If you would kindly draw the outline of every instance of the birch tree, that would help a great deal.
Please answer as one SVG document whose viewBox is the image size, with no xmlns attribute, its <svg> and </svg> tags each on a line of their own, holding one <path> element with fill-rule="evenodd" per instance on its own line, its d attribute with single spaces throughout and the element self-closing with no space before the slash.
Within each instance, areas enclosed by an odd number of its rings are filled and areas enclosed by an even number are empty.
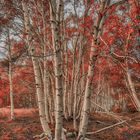
<svg viewBox="0 0 140 140">
<path fill-rule="evenodd" d="M 12 74 L 13 76 L 12 72 L 13 74 L 12 69 L 12 55 L 11 50 L 12 44 L 10 38 L 10 32 L 8 28 L 7 34 L 9 34 L 7 36 L 8 40 L 7 38 L 8 44 L 8 52 L 9 62 L 8 75 L 9 79 L 10 91 L 10 102 L 11 112 L 11 116 L 10 116 L 12 121 L 13 120 L 15 119 L 14 110 L 14 102 L 13 87 L 13 83 L 12 76 L 13 78 Z"/>
<path fill-rule="evenodd" d="M 28 8 L 29 8 L 27 3 L 25 2 L 27 1 L 22 0 L 22 5 L 24 17 L 24 24 L 26 32 L 26 37 L 25 41 L 28 48 L 29 53 L 31 56 L 32 61 L 33 65 L 34 73 L 35 77 L 36 91 L 38 101 L 39 113 L 41 123 L 43 130 L 43 132 L 47 135 L 48 139 L 52 139 L 51 131 L 49 127 L 48 123 L 46 119 L 45 110 L 44 95 L 42 87 L 42 80 L 41 71 L 39 65 L 39 61 L 35 56 L 35 48 L 33 48 L 31 41 L 31 32 L 30 28 L 29 13 Z"/>
<path fill-rule="evenodd" d="M 98 53 L 99 45 L 98 47 L 99 39 L 100 34 L 101 36 L 103 24 L 105 19 L 105 14 L 103 14 L 104 9 L 110 4 L 110 2 L 109 0 L 107 1 L 103 0 L 100 4 L 99 13 L 96 20 L 95 25 L 93 27 L 93 31 L 94 33 L 92 42 L 91 47 L 90 53 L 90 57 L 88 71 L 86 86 L 84 100 L 82 114 L 81 124 L 79 130 L 79 132 L 77 140 L 84 140 L 88 125 L 88 122 L 90 110 L 90 99 L 92 91 L 92 85 L 94 74 L 95 65 L 99 54 L 98 55 L 99 51 Z M 102 13 L 102 17 L 101 15 Z"/>
<path fill-rule="evenodd" d="M 62 15 L 63 1 L 61 0 L 51 0 L 49 1 L 50 7 L 50 17 L 52 32 L 52 38 L 54 53 L 54 60 L 55 80 L 55 92 L 56 96 L 55 113 L 55 140 L 61 140 L 63 128 L 63 81 L 62 64 L 62 50 L 60 34 L 60 25 L 62 17 L 60 16 Z"/>
</svg>

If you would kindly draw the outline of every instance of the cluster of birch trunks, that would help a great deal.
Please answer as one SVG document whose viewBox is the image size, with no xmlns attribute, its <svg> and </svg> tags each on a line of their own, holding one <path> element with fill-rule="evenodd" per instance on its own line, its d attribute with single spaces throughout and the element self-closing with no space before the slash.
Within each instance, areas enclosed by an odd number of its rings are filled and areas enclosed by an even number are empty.
<svg viewBox="0 0 140 140">
<path fill-rule="evenodd" d="M 77 140 L 84 140 L 87 132 L 89 116 L 91 111 L 110 111 L 112 106 L 116 103 L 110 95 L 110 92 L 114 92 L 109 86 L 107 82 L 102 78 L 104 81 L 99 80 L 98 85 L 96 91 L 99 95 L 97 97 L 93 97 L 92 95 L 94 87 L 93 87 L 95 71 L 96 62 L 98 61 L 99 51 L 99 45 L 101 40 L 104 44 L 105 43 L 101 37 L 104 27 L 104 23 L 108 16 L 108 11 L 105 9 L 109 9 L 112 5 L 111 4 L 111 0 L 101 0 L 98 10 L 98 14 L 94 20 L 94 25 L 90 25 L 93 27 L 91 33 L 91 43 L 87 43 L 88 41 L 82 33 L 78 32 L 78 15 L 75 4 L 74 7 L 74 11 L 76 16 L 75 20 L 77 28 L 77 31 L 73 37 L 67 39 L 65 20 L 64 1 L 62 0 L 42 0 L 38 1 L 34 0 L 21 0 L 23 21 L 25 37 L 23 38 L 27 48 L 32 61 L 34 72 L 36 88 L 36 93 L 38 105 L 39 110 L 40 120 L 43 130 L 43 132 L 49 140 L 55 139 L 56 140 L 63 140 L 67 139 L 66 133 L 67 130 L 64 129 L 64 119 L 72 119 L 73 123 L 74 130 L 78 132 L 77 136 Z M 132 98 L 137 110 L 140 110 L 140 104 L 138 99 L 136 93 L 131 77 L 130 73 L 126 69 L 126 83 L 131 93 Z M 86 17 L 90 11 L 90 2 L 87 1 L 85 7 L 83 16 L 82 21 L 84 24 Z M 55 124 L 55 135 L 53 135 L 51 130 L 49 124 Z M 36 26 L 36 29 L 32 29 L 33 23 L 37 25 L 41 22 L 41 27 Z M 117 104 L 122 104 L 125 108 L 125 99 L 123 99 Z M 120 1 L 114 4 L 116 6 L 124 3 L 126 1 Z M 39 50 L 36 46 L 36 36 L 38 38 Z M 9 78 L 11 82 L 11 70 L 9 67 Z M 85 55 L 85 51 L 89 51 L 88 55 L 90 55 L 89 57 Z M 85 68 L 85 62 L 87 62 L 88 66 L 89 67 Z M 36 22 L 31 18 L 36 17 Z M 81 28 L 82 32 L 84 32 L 84 28 Z M 12 94 L 11 96 L 11 104 L 12 102 Z M 49 35 L 48 32 L 52 32 Z M 13 119 L 13 114 L 11 114 L 11 115 Z M 14 107 L 12 106 L 11 111 Z M 46 5 L 48 8 L 46 9 Z M 87 45 L 91 44 L 91 46 Z"/>
</svg>

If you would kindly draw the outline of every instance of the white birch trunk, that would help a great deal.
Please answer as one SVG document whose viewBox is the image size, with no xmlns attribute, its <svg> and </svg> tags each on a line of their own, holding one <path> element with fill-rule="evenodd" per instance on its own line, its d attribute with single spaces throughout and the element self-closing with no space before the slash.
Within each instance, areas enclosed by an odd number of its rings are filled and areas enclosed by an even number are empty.
<svg viewBox="0 0 140 140">
<path fill-rule="evenodd" d="M 10 106 L 11 106 L 11 120 L 14 120 L 15 119 L 15 116 L 14 116 L 14 97 L 13 98 L 12 65 L 11 65 L 11 62 L 9 62 Z M 10 60 L 11 61 L 11 60 Z"/>
<path fill-rule="evenodd" d="M 11 43 L 9 34 L 9 30 L 8 32 L 8 36 L 9 46 L 8 44 L 9 48 L 8 47 L 9 55 L 9 64 L 8 75 L 9 79 L 10 93 L 10 104 L 11 110 L 10 115 L 11 113 L 10 117 L 12 121 L 13 120 L 15 119 L 14 112 L 14 102 L 13 89 L 12 75 L 12 65 L 11 52 Z"/>
<path fill-rule="evenodd" d="M 68 106 L 69 108 L 68 101 L 68 87 L 69 83 L 68 78 L 69 78 L 68 74 L 69 76 L 68 71 L 68 57 L 67 44 L 65 44 L 65 57 L 64 55 L 65 59 L 65 64 L 64 68 L 65 74 L 64 89 L 64 96 L 63 100 L 64 108 L 64 114 L 66 120 L 68 117 Z"/>
<path fill-rule="evenodd" d="M 90 101 L 92 90 L 92 85 L 94 73 L 95 64 L 98 56 L 98 40 L 99 42 L 98 38 L 100 35 L 102 31 L 103 24 L 105 19 L 104 17 L 105 15 L 102 16 L 102 18 L 99 14 L 98 16 L 95 24 L 94 35 L 94 41 L 93 39 L 90 53 L 90 58 L 89 62 L 88 73 L 86 87 L 84 99 L 82 114 L 82 117 L 78 136 L 77 140 L 83 140 L 85 139 L 85 135 L 88 127 L 88 122 L 90 110 L 90 105 L 91 107 Z M 100 13 L 102 13 L 105 7 L 106 2 L 104 0 L 101 2 L 100 9 Z"/>
<path fill-rule="evenodd" d="M 46 15 L 44 14 L 45 12 L 43 7 L 43 5 L 41 9 L 42 13 L 43 27 L 43 32 L 42 30 L 43 34 L 43 40 L 42 42 L 43 46 L 44 62 L 44 78 L 43 76 L 44 80 L 43 78 L 44 86 L 44 90 L 45 106 L 45 111 L 46 119 L 49 124 L 50 120 L 50 117 L 49 108 L 51 105 L 49 103 L 50 97 L 49 99 L 50 95 L 50 89 L 49 85 L 50 87 L 49 74 L 49 70 L 47 64 L 47 60 L 46 56 L 47 52 L 47 47 L 46 49 L 47 45 L 46 38 L 47 38 L 46 31 Z M 43 4 L 43 1 L 42 2 Z"/>
<path fill-rule="evenodd" d="M 128 83 L 131 93 L 130 93 L 134 103 L 135 103 L 135 104 L 137 111 L 139 111 L 140 113 L 140 102 L 137 96 L 136 91 L 134 85 L 132 81 L 131 75 L 128 71 L 127 73 L 127 79 Z"/>
<path fill-rule="evenodd" d="M 56 96 L 55 113 L 55 140 L 60 140 L 62 139 L 63 125 L 63 81 L 62 64 L 62 58 L 61 51 L 62 47 L 60 41 L 60 22 L 61 16 L 62 4 L 63 4 L 61 0 L 51 0 L 50 5 L 50 15 L 51 19 L 52 37 L 53 47 L 55 55 L 54 58 L 55 66 L 54 64 L 55 74 L 55 90 Z"/>
<path fill-rule="evenodd" d="M 35 77 L 36 91 L 38 103 L 39 111 L 40 120 L 42 128 L 43 128 L 43 132 L 47 135 L 48 139 L 51 140 L 52 138 L 51 131 L 47 122 L 45 112 L 44 95 L 43 90 L 41 72 L 40 68 L 39 63 L 36 57 L 33 56 L 35 55 L 33 46 L 30 45 L 30 40 L 29 31 L 31 34 L 30 29 L 30 25 L 29 27 L 30 22 L 29 21 L 28 8 L 27 3 L 23 0 L 22 1 L 22 6 L 24 13 L 24 22 L 26 33 L 27 33 L 25 41 L 28 46 L 28 50 L 31 56 L 32 61 L 33 65 L 34 73 Z"/>
<path fill-rule="evenodd" d="M 82 114 L 82 118 L 79 132 L 78 140 L 84 140 L 88 125 L 88 121 L 90 110 L 90 101 L 91 91 L 92 83 L 94 74 L 94 70 L 96 59 L 97 61 L 97 57 L 95 54 L 95 56 L 92 54 L 90 56 L 90 64 L 88 72 L 88 76 L 86 77 L 88 77 L 86 85 L 86 87 L 84 101 Z M 92 53 L 95 52 L 94 48 L 92 46 L 91 52 L 92 50 Z"/>
<path fill-rule="evenodd" d="M 45 111 L 46 119 L 49 124 L 50 121 L 50 119 L 49 115 L 50 117 L 49 110 L 49 101 L 48 103 L 49 97 L 49 93 L 50 91 L 49 88 L 50 90 L 49 85 L 49 75 L 46 62 L 44 59 L 44 91 L 45 105 Z"/>
<path fill-rule="evenodd" d="M 81 43 L 79 51 L 79 58 L 77 63 L 77 67 L 75 76 L 74 89 L 74 99 L 73 114 L 73 121 L 74 129 L 77 130 L 77 125 L 76 118 L 78 114 L 78 110 L 79 111 L 77 107 L 78 101 L 78 94 L 78 90 L 80 90 L 79 84 L 80 76 L 80 70 L 82 62 L 83 51 L 83 47 Z M 79 95 L 79 96 L 83 96 L 81 95 Z"/>
</svg>

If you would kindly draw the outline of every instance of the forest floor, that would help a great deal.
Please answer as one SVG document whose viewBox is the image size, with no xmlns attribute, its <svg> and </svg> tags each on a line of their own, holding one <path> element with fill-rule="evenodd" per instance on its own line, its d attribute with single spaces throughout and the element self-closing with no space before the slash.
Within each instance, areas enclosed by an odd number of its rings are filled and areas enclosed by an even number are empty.
<svg viewBox="0 0 140 140">
<path fill-rule="evenodd" d="M 136 112 L 134 113 L 112 114 L 109 115 L 105 113 L 97 113 L 91 114 L 89 125 L 88 133 L 86 137 L 90 139 L 91 140 L 140 140 L 140 113 Z M 10 121 L 8 117 L 10 113 L 10 109 L 8 108 L 3 108 L 1 109 L 0 110 L 0 140 L 39 140 L 39 138 L 35 138 L 35 136 L 40 135 L 42 131 L 39 119 L 37 110 L 33 109 L 16 109 L 15 112 L 16 118 L 14 121 Z M 72 131 L 72 122 L 68 121 L 65 121 L 65 128 Z M 75 138 L 71 138 L 70 140 L 75 140 Z"/>
</svg>

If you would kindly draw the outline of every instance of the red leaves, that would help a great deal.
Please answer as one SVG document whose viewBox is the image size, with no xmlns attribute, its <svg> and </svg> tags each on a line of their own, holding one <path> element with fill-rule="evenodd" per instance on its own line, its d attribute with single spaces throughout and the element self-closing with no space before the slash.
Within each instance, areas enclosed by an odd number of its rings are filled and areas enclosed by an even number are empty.
<svg viewBox="0 0 140 140">
<path fill-rule="evenodd" d="M 93 20 L 91 16 L 86 16 L 84 19 L 84 23 L 81 24 L 81 27 L 90 29 L 92 24 L 93 24 Z"/>
<path fill-rule="evenodd" d="M 114 40 L 115 40 L 114 37 L 115 36 L 112 36 L 108 38 L 108 43 L 109 45 L 113 44 Z"/>
<path fill-rule="evenodd" d="M 13 123 L 13 120 L 11 119 L 7 121 L 8 124 Z"/>
<path fill-rule="evenodd" d="M 112 109 L 112 110 L 114 113 L 118 113 L 122 112 L 122 111 L 121 107 L 117 106 L 113 106 Z"/>
<path fill-rule="evenodd" d="M 119 133 L 121 133 L 121 134 L 127 131 L 128 131 L 129 127 L 127 126 L 122 127 L 118 128 Z"/>
<path fill-rule="evenodd" d="M 2 106 L 3 102 L 3 101 L 0 97 L 0 106 Z"/>
<path fill-rule="evenodd" d="M 128 100 L 127 107 L 129 112 L 135 112 L 136 110 L 136 108 L 134 104 L 131 100 Z"/>
<path fill-rule="evenodd" d="M 128 31 L 129 34 L 133 33 L 134 31 L 131 27 Z"/>
</svg>

